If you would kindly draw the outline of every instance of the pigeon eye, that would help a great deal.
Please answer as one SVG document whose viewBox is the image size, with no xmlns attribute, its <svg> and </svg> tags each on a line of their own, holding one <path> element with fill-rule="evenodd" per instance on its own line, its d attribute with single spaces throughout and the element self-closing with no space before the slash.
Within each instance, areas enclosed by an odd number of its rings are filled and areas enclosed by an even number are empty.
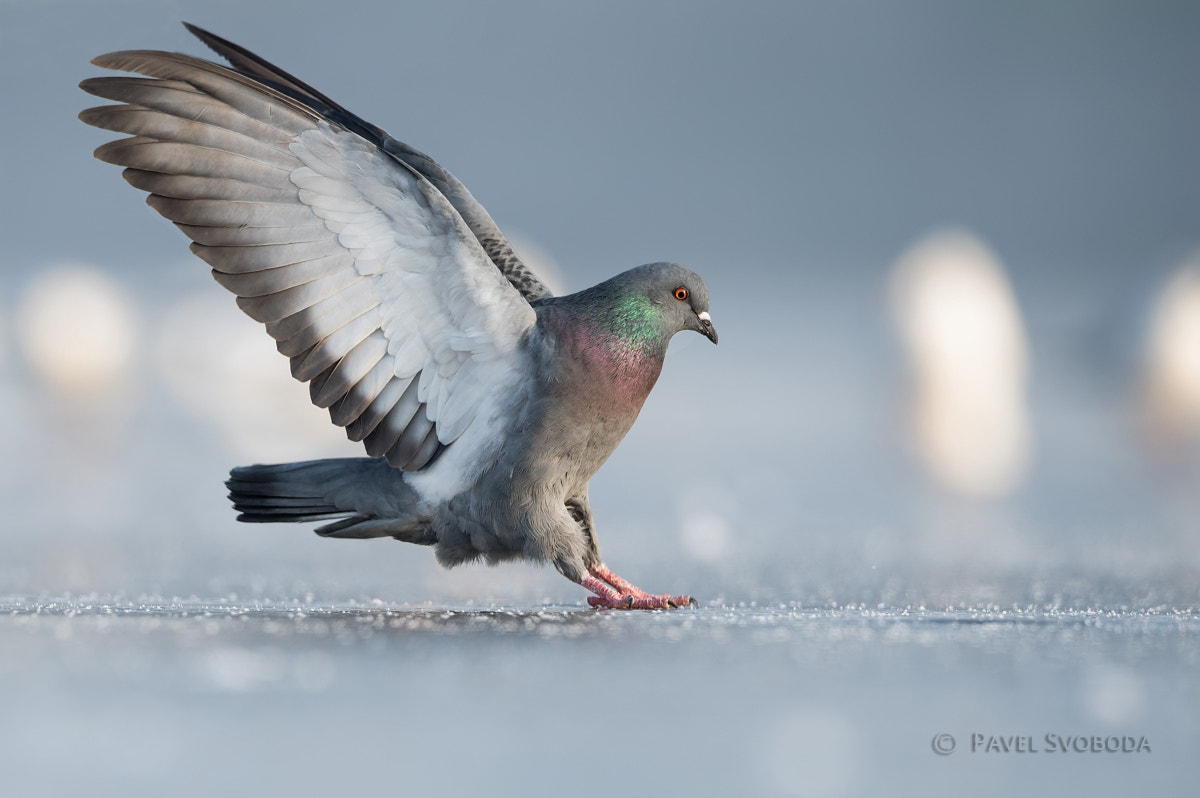
<svg viewBox="0 0 1200 798">
<path fill-rule="evenodd" d="M 673 293 L 674 297 L 678 300 L 683 301 L 687 300 L 689 293 L 687 288 L 681 286 L 675 289 Z"/>
</svg>

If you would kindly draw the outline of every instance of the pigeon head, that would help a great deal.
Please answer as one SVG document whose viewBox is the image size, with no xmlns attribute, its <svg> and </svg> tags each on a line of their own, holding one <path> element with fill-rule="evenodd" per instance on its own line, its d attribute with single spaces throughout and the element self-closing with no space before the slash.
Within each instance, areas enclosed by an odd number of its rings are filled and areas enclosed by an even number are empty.
<svg viewBox="0 0 1200 798">
<path fill-rule="evenodd" d="M 696 331 L 717 344 L 718 337 L 709 315 L 709 293 L 702 279 L 689 269 L 674 263 L 654 263 L 631 269 L 589 290 L 606 309 L 612 332 L 630 344 L 658 345 L 663 348 L 675 333 L 683 331 Z"/>
</svg>

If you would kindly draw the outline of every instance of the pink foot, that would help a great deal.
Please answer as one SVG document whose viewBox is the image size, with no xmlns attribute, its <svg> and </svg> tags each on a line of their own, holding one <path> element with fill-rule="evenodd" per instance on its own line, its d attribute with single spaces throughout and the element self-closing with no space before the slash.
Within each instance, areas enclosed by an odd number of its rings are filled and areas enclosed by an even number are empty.
<svg viewBox="0 0 1200 798">
<path fill-rule="evenodd" d="M 672 609 L 685 606 L 698 606 L 697 602 L 689 596 L 672 596 L 665 594 L 650 594 L 640 589 L 618 576 L 601 564 L 589 565 L 589 575 L 580 584 L 598 595 L 587 598 L 591 607 L 619 609 Z"/>
</svg>

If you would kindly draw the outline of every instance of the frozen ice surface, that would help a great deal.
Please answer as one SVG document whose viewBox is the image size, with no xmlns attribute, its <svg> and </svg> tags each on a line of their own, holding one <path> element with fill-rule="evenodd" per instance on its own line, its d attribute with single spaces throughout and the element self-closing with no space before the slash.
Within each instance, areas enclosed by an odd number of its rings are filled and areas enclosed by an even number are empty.
<svg viewBox="0 0 1200 798">
<path fill-rule="evenodd" d="M 97 596 L 73 599 L 1 601 L 0 759 L 9 795 L 245 794 L 561 795 L 604 783 L 631 795 L 862 795 L 941 794 L 1186 794 L 1199 774 L 1193 753 L 1200 716 L 1200 616 L 1187 610 L 1085 611 L 1041 607 L 956 609 L 715 605 L 668 613 L 598 612 L 574 606 L 414 607 L 376 601 L 115 599 Z M 1084 751 L 1047 751 L 1047 738 L 1087 740 Z M 1093 736 L 1103 745 L 1149 745 L 1149 752 L 1092 752 Z M 956 738 L 952 754 L 935 754 L 932 740 L 943 733 Z M 1012 752 L 985 751 L 989 737 L 1004 738 Z M 1036 753 L 1016 753 L 1016 737 L 1028 738 Z"/>
</svg>

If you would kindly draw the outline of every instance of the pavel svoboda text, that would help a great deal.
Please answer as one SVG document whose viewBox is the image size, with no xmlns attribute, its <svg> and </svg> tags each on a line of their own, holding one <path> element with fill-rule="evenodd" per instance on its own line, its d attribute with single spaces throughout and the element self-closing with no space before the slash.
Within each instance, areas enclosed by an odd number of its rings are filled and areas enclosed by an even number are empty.
<svg viewBox="0 0 1200 798">
<path fill-rule="evenodd" d="M 974 733 L 971 738 L 971 751 L 989 753 L 1151 753 L 1151 747 L 1147 737 L 1063 735 L 1048 733 L 1039 739 L 1032 736 L 1005 736 Z"/>
</svg>

